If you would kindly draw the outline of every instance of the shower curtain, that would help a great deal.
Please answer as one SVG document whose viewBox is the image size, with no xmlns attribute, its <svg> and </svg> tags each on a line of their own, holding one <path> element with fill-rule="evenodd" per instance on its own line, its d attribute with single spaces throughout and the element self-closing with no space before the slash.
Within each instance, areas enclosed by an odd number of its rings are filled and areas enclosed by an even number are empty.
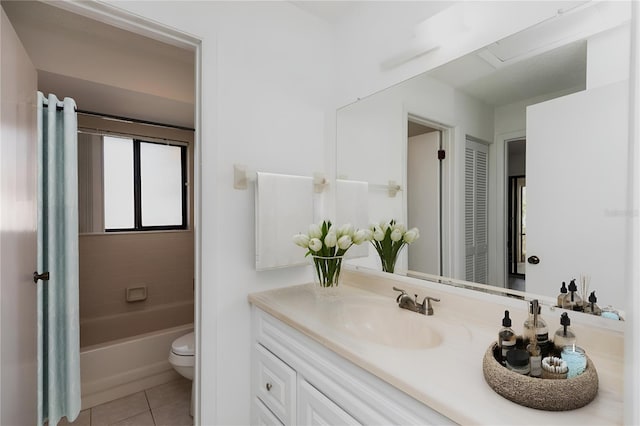
<svg viewBox="0 0 640 426">
<path fill-rule="evenodd" d="M 77 138 L 77 121 L 74 100 L 66 97 L 62 103 L 52 94 L 47 99 L 38 91 L 38 206 L 37 253 L 38 271 L 49 271 L 49 280 L 40 281 L 37 288 L 38 308 L 38 424 L 42 425 L 48 418 L 48 425 L 56 425 L 64 415 L 71 422 L 78 416 L 81 405 L 80 376 L 78 274 Z"/>
</svg>

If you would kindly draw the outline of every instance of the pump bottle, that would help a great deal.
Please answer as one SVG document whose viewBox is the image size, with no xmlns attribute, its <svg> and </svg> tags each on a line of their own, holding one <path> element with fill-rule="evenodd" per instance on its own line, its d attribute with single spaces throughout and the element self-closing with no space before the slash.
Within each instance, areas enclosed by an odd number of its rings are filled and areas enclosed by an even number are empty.
<svg viewBox="0 0 640 426">
<path fill-rule="evenodd" d="M 585 312 L 588 313 L 595 315 L 600 315 L 602 314 L 602 310 L 600 309 L 596 303 L 597 302 L 597 298 L 595 294 L 595 290 L 591 292 L 588 298 L 588 303 L 585 304 Z"/>
<path fill-rule="evenodd" d="M 535 339 L 543 357 L 546 357 L 550 351 L 547 325 L 541 314 L 541 308 L 537 299 L 530 302 L 528 319 L 524 323 L 524 335 L 525 343 L 529 343 Z"/>
<path fill-rule="evenodd" d="M 557 298 L 557 306 L 561 308 L 563 307 L 564 299 L 567 293 L 566 283 L 563 281 L 560 289 L 560 293 Z"/>
<path fill-rule="evenodd" d="M 554 335 L 553 340 L 554 347 L 557 352 L 562 352 L 564 346 L 570 346 L 575 345 L 576 341 L 576 336 L 573 330 L 570 326 L 571 322 L 567 312 L 561 313 L 560 323 L 561 327 L 557 329 Z"/>
<path fill-rule="evenodd" d="M 583 301 L 581 297 L 577 293 L 577 286 L 574 278 L 570 282 L 568 287 L 569 293 L 565 296 L 562 307 L 565 309 L 577 311 L 583 311 Z"/>
</svg>

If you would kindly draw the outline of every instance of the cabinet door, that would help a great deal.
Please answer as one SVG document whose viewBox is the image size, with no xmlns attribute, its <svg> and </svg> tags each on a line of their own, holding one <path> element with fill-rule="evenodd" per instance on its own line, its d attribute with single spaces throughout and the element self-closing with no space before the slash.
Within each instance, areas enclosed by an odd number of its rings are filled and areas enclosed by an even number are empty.
<svg viewBox="0 0 640 426">
<path fill-rule="evenodd" d="M 256 415 L 256 419 L 252 423 L 258 426 L 283 426 L 276 416 L 256 397 L 254 400 L 254 408 Z"/>
<path fill-rule="evenodd" d="M 272 411 L 283 424 L 288 425 L 294 423 L 295 419 L 295 396 L 296 372 L 285 363 L 261 345 L 257 344 L 255 351 L 257 359 L 257 379 L 255 393 L 260 400 Z"/>
<path fill-rule="evenodd" d="M 333 426 L 344 425 L 360 425 L 357 421 L 341 408 L 305 380 L 300 379 L 298 383 L 298 424 L 302 426 L 313 425 L 329 425 Z"/>
</svg>

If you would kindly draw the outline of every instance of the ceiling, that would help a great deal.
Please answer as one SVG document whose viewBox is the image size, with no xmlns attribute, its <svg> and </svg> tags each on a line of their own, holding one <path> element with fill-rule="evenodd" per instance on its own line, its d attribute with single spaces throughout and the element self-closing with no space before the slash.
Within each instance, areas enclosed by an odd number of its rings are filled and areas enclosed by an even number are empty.
<svg viewBox="0 0 640 426">
<path fill-rule="evenodd" d="M 194 52 L 167 44 L 84 17 L 42 2 L 30 1 L 3 1 L 2 6 L 10 20 L 38 72 L 38 89 L 46 93 L 54 93 L 59 97 L 73 97 L 79 109 L 161 123 L 194 128 L 195 59 Z"/>
<path fill-rule="evenodd" d="M 194 106 L 194 56 L 193 52 L 113 27 L 41 2 L 29 1 L 2 1 L 3 6 L 38 71 L 41 90 L 75 98 L 80 109 L 184 126 L 193 128 Z M 499 42 L 433 70 L 429 75 L 490 105 L 498 106 L 544 94 L 567 90 L 574 91 L 584 89 L 586 78 L 586 42 L 577 41 L 552 49 L 554 33 L 566 38 L 569 24 L 556 18 L 546 27 L 539 26 L 531 31 L 516 35 L 512 44 Z M 293 5 L 333 25 L 350 25 L 359 20 L 366 21 L 368 16 L 393 16 L 394 11 L 401 10 L 418 21 L 455 2 L 367 1 L 290 1 Z M 508 57 L 515 44 L 527 45 L 529 50 L 536 49 L 530 44 L 545 42 L 544 52 L 536 57 L 529 53 Z M 584 15 L 573 14 L 576 27 L 588 21 Z"/>
<path fill-rule="evenodd" d="M 339 24 L 355 15 L 362 9 L 364 2 L 360 1 L 291 1 L 291 3 L 310 14 L 315 16 L 331 24 Z"/>
<path fill-rule="evenodd" d="M 431 71 L 429 75 L 465 93 L 490 105 L 499 106 L 549 93 L 584 90 L 586 83 L 586 40 L 574 42 L 553 50 L 515 62 L 510 65 L 497 68 L 486 60 L 488 49 L 484 49 L 451 62 Z"/>
</svg>

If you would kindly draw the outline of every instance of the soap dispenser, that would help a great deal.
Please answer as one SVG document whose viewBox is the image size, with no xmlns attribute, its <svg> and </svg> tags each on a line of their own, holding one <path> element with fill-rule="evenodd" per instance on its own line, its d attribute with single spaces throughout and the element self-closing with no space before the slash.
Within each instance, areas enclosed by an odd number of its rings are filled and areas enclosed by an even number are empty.
<svg viewBox="0 0 640 426">
<path fill-rule="evenodd" d="M 527 344 L 526 349 L 530 357 L 530 376 L 535 377 L 540 377 L 542 374 L 542 366 L 541 362 L 543 357 L 541 352 L 541 348 L 538 344 L 537 333 L 537 327 L 539 324 L 539 308 L 537 300 L 533 300 L 530 305 L 530 320 L 525 321 L 525 329 L 529 331 L 529 343 Z M 527 328 L 527 323 L 534 326 Z"/>
<path fill-rule="evenodd" d="M 570 319 L 567 312 L 563 312 L 561 315 L 560 322 L 561 326 L 555 333 L 553 340 L 553 342 L 555 349 L 558 353 L 562 352 L 563 346 L 570 346 L 575 345 L 576 341 L 576 336 L 571 327 L 570 326 Z"/>
<path fill-rule="evenodd" d="M 562 308 L 563 306 L 564 299 L 567 293 L 567 289 L 566 284 L 563 280 L 560 290 L 560 293 L 557 298 L 557 307 L 558 307 Z"/>
<path fill-rule="evenodd" d="M 517 337 L 515 333 L 511 327 L 512 322 L 509 316 L 509 311 L 505 309 L 504 317 L 502 321 L 502 327 L 498 334 L 498 346 L 500 349 L 501 357 L 501 361 L 504 366 L 506 363 L 506 357 L 508 351 L 515 348 Z"/>
<path fill-rule="evenodd" d="M 583 311 L 583 302 L 581 297 L 577 293 L 577 286 L 574 279 L 572 279 L 569 284 L 568 289 L 569 293 L 565 296 L 562 307 L 565 309 L 577 311 Z"/>
<path fill-rule="evenodd" d="M 588 298 L 588 302 L 590 303 L 585 304 L 585 312 L 588 313 L 595 315 L 601 315 L 602 311 L 598 306 L 596 303 L 597 302 L 597 298 L 595 294 L 595 291 L 592 291 Z"/>
<path fill-rule="evenodd" d="M 541 307 L 537 299 L 535 299 L 530 302 L 528 319 L 524 322 L 524 337 L 525 343 L 529 343 L 535 339 L 543 357 L 547 356 L 550 350 L 548 336 L 548 330 L 547 325 L 541 314 Z"/>
<path fill-rule="evenodd" d="M 542 356 L 540 348 L 534 338 L 527 346 L 527 351 L 529 352 L 530 370 L 530 376 L 535 377 L 541 377 L 542 373 Z"/>
</svg>

